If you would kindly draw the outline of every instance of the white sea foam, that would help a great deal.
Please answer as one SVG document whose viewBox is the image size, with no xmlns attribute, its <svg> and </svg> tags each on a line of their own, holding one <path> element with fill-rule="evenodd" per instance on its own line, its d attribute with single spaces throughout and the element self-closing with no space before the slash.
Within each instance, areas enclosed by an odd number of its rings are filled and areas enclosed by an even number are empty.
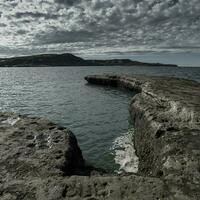
<svg viewBox="0 0 200 200">
<path fill-rule="evenodd" d="M 112 149 L 114 153 L 115 157 L 115 161 L 120 167 L 118 173 L 126 172 L 133 173 L 137 173 L 138 169 L 139 160 L 137 156 L 136 155 L 132 139 L 133 139 L 134 130 L 132 129 L 131 128 L 128 132 L 117 138 L 115 140 L 113 143 Z"/>
<path fill-rule="evenodd" d="M 15 118 L 9 117 L 11 118 L 6 119 L 8 120 L 2 121 L 2 124 L 7 124 L 12 126 L 16 124 L 20 119 L 19 117 Z"/>
</svg>

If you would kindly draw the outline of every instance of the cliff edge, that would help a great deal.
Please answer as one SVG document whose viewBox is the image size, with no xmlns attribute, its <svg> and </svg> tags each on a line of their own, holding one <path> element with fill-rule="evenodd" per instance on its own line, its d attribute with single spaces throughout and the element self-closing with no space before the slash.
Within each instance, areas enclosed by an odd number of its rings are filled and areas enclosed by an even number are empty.
<svg viewBox="0 0 200 200">
<path fill-rule="evenodd" d="M 130 76 L 121 76 L 104 75 L 100 76 L 89 76 L 85 78 L 89 83 L 121 87 L 137 91 L 137 95 L 133 97 L 130 107 L 130 111 L 134 126 L 135 129 L 134 140 L 137 156 L 139 157 L 139 169 L 138 174 L 149 177 L 160 177 L 160 179 L 164 181 L 170 193 L 171 199 L 200 199 L 200 84 L 194 81 L 183 79 L 164 77 Z"/>
</svg>

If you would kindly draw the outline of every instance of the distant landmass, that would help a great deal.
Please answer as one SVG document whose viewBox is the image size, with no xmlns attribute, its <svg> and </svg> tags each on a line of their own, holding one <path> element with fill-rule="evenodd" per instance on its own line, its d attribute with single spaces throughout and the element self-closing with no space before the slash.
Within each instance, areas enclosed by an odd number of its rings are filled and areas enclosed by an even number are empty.
<svg viewBox="0 0 200 200">
<path fill-rule="evenodd" d="M 162 66 L 179 67 L 176 65 L 169 64 L 155 63 L 147 63 L 136 61 L 135 61 L 128 59 L 122 59 L 102 60 L 86 60 L 82 58 L 76 56 L 72 54 L 66 53 L 64 54 L 45 54 L 28 56 L 18 57 L 8 58 L 4 58 L 0 59 L 0 67 L 18 67 L 45 66 Z"/>
</svg>

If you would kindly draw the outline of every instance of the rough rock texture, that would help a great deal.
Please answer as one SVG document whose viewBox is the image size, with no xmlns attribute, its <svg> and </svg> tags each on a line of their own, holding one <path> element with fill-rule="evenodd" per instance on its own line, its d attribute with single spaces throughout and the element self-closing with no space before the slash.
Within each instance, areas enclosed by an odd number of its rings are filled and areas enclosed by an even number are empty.
<svg viewBox="0 0 200 200">
<path fill-rule="evenodd" d="M 14 178 L 37 177 L 46 177 L 58 174 L 73 174 L 74 170 L 75 170 L 84 166 L 84 162 L 81 151 L 78 146 L 75 136 L 68 130 L 62 127 L 60 127 L 47 120 L 43 119 L 35 118 L 29 118 L 22 116 L 18 116 L 14 114 L 6 113 L 2 113 L 0 116 L 0 146 L 1 158 L 0 162 L 1 180 L 4 180 L 4 178 L 12 180 Z"/>
<path fill-rule="evenodd" d="M 138 93 L 132 100 L 130 107 L 130 111 L 134 124 L 135 130 L 134 141 L 137 154 L 139 158 L 139 170 L 138 174 L 145 176 L 154 176 L 158 177 L 166 183 L 167 190 L 169 190 L 171 199 L 186 199 L 200 199 L 200 111 L 200 84 L 196 82 L 184 79 L 161 77 L 131 76 L 121 76 L 103 75 L 101 76 L 89 76 L 85 78 L 89 83 L 107 85 L 127 88 L 128 89 L 137 91 Z"/>
<path fill-rule="evenodd" d="M 106 177 L 73 176 L 69 177 L 51 177 L 44 179 L 40 178 L 31 180 L 28 183 L 23 180 L 12 181 L 5 184 L 0 191 L 2 193 L 0 197 L 1 200 L 23 199 L 26 200 L 83 200 L 105 200 L 103 199 L 116 200 L 127 199 L 140 200 L 147 199 L 145 200 L 163 199 L 168 200 L 168 194 L 165 190 L 164 184 L 161 180 L 154 178 L 144 178 L 135 176 L 121 177 Z"/>
<path fill-rule="evenodd" d="M 84 162 L 81 151 L 78 146 L 75 136 L 68 130 L 58 126 L 45 119 L 33 118 L 29 118 L 9 113 L 1 113 L 0 116 L 0 184 L 0 200 L 7 195 L 6 191 L 10 186 L 13 190 L 13 193 L 20 188 L 26 192 L 26 188 L 31 187 L 33 181 L 39 183 L 39 179 L 43 179 L 54 176 L 62 176 L 66 174 L 73 174 L 78 169 L 84 167 Z M 16 193 L 17 199 L 24 199 L 22 195 Z M 9 195 L 8 193 L 8 199 L 12 199 Z M 27 196 L 26 200 L 32 198 Z M 26 195 L 32 195 L 30 192 Z M 15 185 L 19 185 L 16 188 Z"/>
<path fill-rule="evenodd" d="M 107 175 L 101 176 L 97 173 L 91 172 L 90 176 L 85 175 L 84 161 L 75 137 L 69 130 L 59 126 L 47 120 L 38 118 L 31 118 L 10 113 L 0 113 L 0 200 L 77 200 L 81 199 L 86 200 L 97 200 L 112 199 L 116 200 L 125 199 L 135 199 L 139 200 L 146 199 L 150 200 L 159 199 L 168 199 L 169 193 L 163 181 L 157 178 L 152 178 L 133 175 L 127 176 L 115 176 Z"/>
</svg>

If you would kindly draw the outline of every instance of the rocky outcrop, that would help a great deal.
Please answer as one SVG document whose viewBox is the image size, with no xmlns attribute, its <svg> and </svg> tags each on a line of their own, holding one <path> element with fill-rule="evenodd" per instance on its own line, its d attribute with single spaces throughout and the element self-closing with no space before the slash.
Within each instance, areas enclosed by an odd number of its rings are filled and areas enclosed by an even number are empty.
<svg viewBox="0 0 200 200">
<path fill-rule="evenodd" d="M 16 178 L 19 179 L 39 177 L 47 177 L 59 174 L 63 174 L 72 175 L 76 170 L 84 167 L 84 162 L 81 151 L 78 145 L 75 137 L 72 132 L 49 121 L 44 119 L 34 118 L 30 118 L 9 113 L 0 113 L 0 151 L 1 159 L 0 161 L 1 181 L 8 181 Z"/>
<path fill-rule="evenodd" d="M 49 121 L 44 119 L 34 118 L 30 118 L 10 113 L 1 113 L 0 116 L 0 190 L 0 199 L 33 199 L 34 193 L 34 188 L 40 187 L 44 180 L 50 177 L 54 178 L 66 175 L 71 175 L 84 167 L 84 162 L 81 151 L 78 146 L 75 136 L 68 130 L 62 127 L 60 127 Z"/>
<path fill-rule="evenodd" d="M 133 121 L 135 130 L 134 141 L 137 155 L 139 158 L 139 169 L 138 174 L 149 177 L 152 176 L 158 177 L 166 183 L 166 187 L 169 191 L 172 199 L 200 199 L 200 111 L 200 84 L 196 82 L 188 80 L 175 78 L 159 77 L 133 76 L 119 76 L 103 75 L 101 76 L 89 76 L 85 78 L 89 83 L 115 86 L 137 91 L 138 93 L 132 100 L 130 107 L 130 111 Z"/>
<path fill-rule="evenodd" d="M 45 119 L 25 117 L 10 113 L 0 113 L 0 200 L 70 200 L 81 199 L 85 200 L 98 199 L 113 199 L 117 200 L 124 199 L 150 199 L 162 198 L 167 199 L 168 193 L 165 189 L 165 183 L 161 180 L 157 178 L 142 177 L 134 175 L 126 176 L 114 176 L 105 174 L 101 175 L 91 167 L 89 169 L 85 166 L 81 151 L 78 145 L 75 137 L 70 130 L 59 126 Z"/>
</svg>

